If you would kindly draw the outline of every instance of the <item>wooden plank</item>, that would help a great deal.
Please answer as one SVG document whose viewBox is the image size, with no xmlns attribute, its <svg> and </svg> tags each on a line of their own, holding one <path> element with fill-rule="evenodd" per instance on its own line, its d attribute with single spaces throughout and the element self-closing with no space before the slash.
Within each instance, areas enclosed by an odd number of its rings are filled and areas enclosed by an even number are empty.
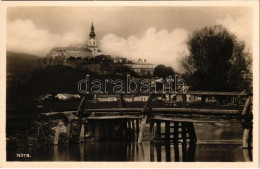
<svg viewBox="0 0 260 169">
<path fill-rule="evenodd" d="M 219 95 L 228 96 L 247 96 L 248 94 L 249 93 L 241 92 L 227 92 L 211 91 L 188 91 L 184 94 L 199 95 L 206 95 L 215 96 Z M 155 93 L 152 94 L 154 95 L 171 94 L 181 95 L 184 93 L 182 92 L 177 92 L 179 93 L 172 92 L 168 92 L 166 93 L 162 91 L 158 91 Z M 139 95 L 146 96 L 150 94 L 148 93 L 122 93 L 125 95 L 136 96 L 141 96 Z M 108 94 L 105 95 L 113 96 L 118 96 L 113 93 L 115 92 L 113 92 L 108 91 Z M 105 94 L 95 94 L 98 95 L 103 95 Z M 81 94 L 84 95 L 88 95 L 86 94 Z"/>
<path fill-rule="evenodd" d="M 123 116 L 91 116 L 86 118 L 87 120 L 91 120 L 106 119 L 141 119 L 141 116 L 126 115 L 121 115 Z"/>
<path fill-rule="evenodd" d="M 140 108 L 104 108 L 100 109 L 85 109 L 84 112 L 140 112 L 144 109 Z"/>
<path fill-rule="evenodd" d="M 241 114 L 241 111 L 237 110 L 230 110 L 214 109 L 205 109 L 189 108 L 153 108 L 153 112 L 156 113 L 184 113 L 191 114 L 195 113 L 200 114 L 224 114 L 237 115 Z"/>
<path fill-rule="evenodd" d="M 189 122 L 208 122 L 225 123 L 241 123 L 241 121 L 236 119 L 215 119 L 217 118 L 211 119 L 205 119 L 201 118 L 195 119 L 189 118 L 165 117 L 156 115 L 150 118 L 151 120 L 168 121 L 172 121 Z M 91 116 L 85 119 L 89 120 L 93 120 L 110 119 L 134 119 L 138 120 L 141 119 L 141 116 L 135 116 L 124 115 L 120 116 Z M 139 124 L 138 122 L 137 126 Z M 137 132 L 139 133 L 138 130 Z"/>
<path fill-rule="evenodd" d="M 190 114 L 194 113 L 203 114 L 226 114 L 237 115 L 241 114 L 241 111 L 237 110 L 231 110 L 213 109 L 206 109 L 188 108 L 153 108 L 152 111 L 154 113 L 186 113 Z M 143 110 L 140 108 L 106 108 L 104 109 L 89 109 L 83 110 L 86 112 L 140 112 Z"/>
<path fill-rule="evenodd" d="M 222 96 L 220 95 L 225 96 L 247 96 L 248 94 L 249 93 L 241 92 L 225 92 L 209 91 L 189 91 L 184 94 L 197 95 L 202 95 L 217 96 Z M 180 93 L 177 93 L 177 95 L 181 95 L 185 93 L 182 92 L 178 92 Z"/>
<path fill-rule="evenodd" d="M 40 114 L 48 116 L 52 115 L 61 114 L 59 113 L 65 114 L 76 113 L 76 111 L 65 111 L 61 112 L 54 112 L 42 113 Z"/>
<path fill-rule="evenodd" d="M 208 119 L 200 118 L 196 119 L 188 118 L 170 117 L 165 117 L 157 115 L 155 115 L 149 119 L 154 120 L 167 121 L 171 121 L 188 122 L 208 122 L 225 123 L 241 123 L 241 121 L 236 119 L 215 119 L 217 118 L 212 119 Z"/>
<path fill-rule="evenodd" d="M 231 110 L 213 109 L 208 109 L 182 108 L 153 108 L 152 111 L 154 113 L 164 113 L 168 114 L 177 113 L 196 114 L 205 114 L 226 115 L 241 115 L 241 111 L 237 110 Z M 96 112 L 96 114 L 100 112 L 106 113 L 110 112 L 108 113 L 115 112 L 113 113 L 121 112 L 128 113 L 126 112 L 137 113 L 143 112 L 141 108 L 106 108 L 104 109 L 88 109 L 84 110 L 85 113 L 92 112 Z M 74 113 L 77 111 L 67 111 L 63 112 L 55 112 L 41 113 L 47 116 L 61 113 L 65 114 Z"/>
</svg>

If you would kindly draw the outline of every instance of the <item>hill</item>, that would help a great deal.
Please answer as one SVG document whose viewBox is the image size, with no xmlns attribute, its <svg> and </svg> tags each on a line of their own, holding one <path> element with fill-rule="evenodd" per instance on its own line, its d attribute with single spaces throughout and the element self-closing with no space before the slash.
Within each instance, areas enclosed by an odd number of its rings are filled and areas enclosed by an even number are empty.
<svg viewBox="0 0 260 169">
<path fill-rule="evenodd" d="M 21 73 L 25 73 L 32 72 L 38 65 L 38 60 L 41 58 L 35 55 L 32 55 L 23 53 L 19 53 L 10 51 L 7 51 L 7 73 L 17 73 L 17 72 Z"/>
</svg>

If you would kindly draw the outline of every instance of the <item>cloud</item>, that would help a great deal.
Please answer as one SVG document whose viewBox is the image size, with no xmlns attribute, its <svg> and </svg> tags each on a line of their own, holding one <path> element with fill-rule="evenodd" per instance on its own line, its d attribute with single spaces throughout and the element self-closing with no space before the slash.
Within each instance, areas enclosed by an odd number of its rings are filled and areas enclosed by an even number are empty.
<svg viewBox="0 0 260 169">
<path fill-rule="evenodd" d="M 156 32 L 156 28 L 152 27 L 146 31 L 143 37 L 131 36 L 127 38 L 120 37 L 114 34 L 108 34 L 103 37 L 100 41 L 100 47 L 104 53 L 109 54 L 113 56 L 120 56 L 130 58 L 137 60 L 139 58 L 145 59 L 149 62 L 156 64 L 163 64 L 177 68 L 178 64 L 178 60 L 181 52 L 187 52 L 186 42 L 188 35 L 188 31 L 184 29 L 174 29 L 171 33 L 164 29 Z"/>
<path fill-rule="evenodd" d="M 250 15 L 245 15 L 241 17 L 233 17 L 230 15 L 226 15 L 225 17 L 217 19 L 216 22 L 216 24 L 220 24 L 227 28 L 230 31 L 236 35 L 239 39 L 240 40 L 244 40 L 245 42 L 247 47 L 252 48 L 252 32 L 253 34 L 252 25 L 252 17 L 248 16 Z"/>
<path fill-rule="evenodd" d="M 76 34 L 75 33 L 57 34 L 53 34 L 46 30 L 41 30 L 37 29 L 34 23 L 30 20 L 25 20 L 17 19 L 7 24 L 7 50 L 18 52 L 22 52 L 30 54 L 33 54 L 41 56 L 45 56 L 50 50 L 52 48 L 56 46 L 66 46 L 70 44 L 71 43 L 80 43 L 84 41 L 85 40 L 81 38 L 85 36 L 80 35 L 80 33 Z"/>
</svg>

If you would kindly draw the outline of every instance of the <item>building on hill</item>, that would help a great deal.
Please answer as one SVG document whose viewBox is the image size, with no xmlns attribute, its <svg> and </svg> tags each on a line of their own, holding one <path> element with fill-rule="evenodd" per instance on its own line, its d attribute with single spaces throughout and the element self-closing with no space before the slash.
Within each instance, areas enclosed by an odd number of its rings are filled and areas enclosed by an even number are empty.
<svg viewBox="0 0 260 169">
<path fill-rule="evenodd" d="M 90 59 L 102 54 L 102 51 L 99 49 L 97 44 L 95 31 L 94 27 L 93 22 L 92 23 L 89 35 L 88 44 L 72 44 L 67 47 L 54 47 L 47 56 L 55 58 L 58 57 L 64 57 L 65 61 L 72 57 L 76 58 L 80 58 L 82 59 L 86 58 Z"/>
<path fill-rule="evenodd" d="M 141 75 L 153 75 L 154 69 L 155 69 L 155 65 L 151 63 L 146 62 L 146 60 L 138 59 L 138 61 L 131 64 L 124 64 L 129 67 L 138 74 Z"/>
</svg>

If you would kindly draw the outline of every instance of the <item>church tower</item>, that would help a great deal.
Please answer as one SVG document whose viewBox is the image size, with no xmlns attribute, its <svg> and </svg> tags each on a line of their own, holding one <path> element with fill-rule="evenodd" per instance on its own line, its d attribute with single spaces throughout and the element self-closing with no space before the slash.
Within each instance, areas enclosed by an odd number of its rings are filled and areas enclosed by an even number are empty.
<svg viewBox="0 0 260 169">
<path fill-rule="evenodd" d="M 102 53 L 98 48 L 98 46 L 96 40 L 95 27 L 94 29 L 93 21 L 91 26 L 89 35 L 88 48 L 89 49 L 92 51 L 93 56 L 96 56 L 102 54 Z"/>
<path fill-rule="evenodd" d="M 90 50 L 91 50 L 93 55 L 96 56 L 98 52 L 98 47 L 96 42 L 96 38 L 95 29 L 93 23 L 93 21 L 91 27 L 90 31 L 89 36 L 88 46 Z"/>
</svg>

